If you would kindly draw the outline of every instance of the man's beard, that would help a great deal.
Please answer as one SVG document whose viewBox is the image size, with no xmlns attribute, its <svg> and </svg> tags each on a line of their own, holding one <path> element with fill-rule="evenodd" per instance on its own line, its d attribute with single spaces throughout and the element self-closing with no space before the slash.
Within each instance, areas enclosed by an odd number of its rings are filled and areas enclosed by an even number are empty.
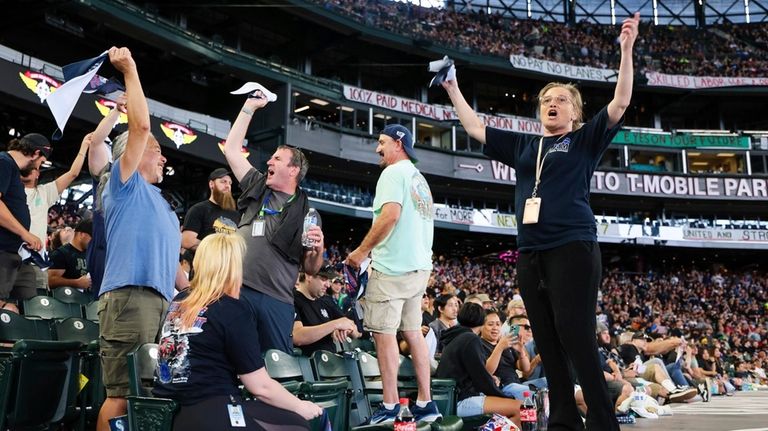
<svg viewBox="0 0 768 431">
<path fill-rule="evenodd" d="M 235 201 L 230 192 L 222 192 L 214 187 L 212 190 L 212 196 L 215 203 L 225 210 L 231 211 L 236 209 L 236 205 Z"/>
</svg>

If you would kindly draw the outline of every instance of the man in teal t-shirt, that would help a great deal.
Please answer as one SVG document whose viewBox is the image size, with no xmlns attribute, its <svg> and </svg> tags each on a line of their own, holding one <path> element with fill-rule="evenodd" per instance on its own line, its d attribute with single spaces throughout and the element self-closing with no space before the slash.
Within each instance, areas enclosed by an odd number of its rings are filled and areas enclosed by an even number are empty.
<svg viewBox="0 0 768 431">
<path fill-rule="evenodd" d="M 384 169 L 378 181 L 373 207 L 374 213 L 373 225 L 359 247 L 347 256 L 347 263 L 358 268 L 362 261 L 371 253 L 373 270 L 369 279 L 364 302 L 364 327 L 373 333 L 383 384 L 383 404 L 371 417 L 370 423 L 393 422 L 399 411 L 397 381 L 399 353 L 395 334 L 400 330 L 410 347 L 418 383 L 417 403 L 411 409 L 416 419 L 431 422 L 442 416 L 430 396 L 430 373 L 427 346 L 421 332 L 421 302 L 432 268 L 433 219 L 434 207 L 430 189 L 425 179 L 414 165 L 416 161 L 411 132 L 401 125 L 389 125 L 380 134 L 376 151 L 382 157 L 380 164 Z"/>
</svg>

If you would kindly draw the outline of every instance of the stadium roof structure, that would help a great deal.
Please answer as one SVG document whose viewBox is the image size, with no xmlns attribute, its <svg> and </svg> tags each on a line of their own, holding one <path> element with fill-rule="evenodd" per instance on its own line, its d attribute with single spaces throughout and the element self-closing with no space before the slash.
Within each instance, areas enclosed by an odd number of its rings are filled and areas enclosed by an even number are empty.
<svg viewBox="0 0 768 431">
<path fill-rule="evenodd" d="M 499 13 L 521 19 L 527 18 L 551 21 L 576 23 L 583 20 L 603 24 L 619 24 L 623 18 L 639 11 L 642 17 L 651 17 L 656 25 L 685 25 L 702 27 L 714 24 L 732 23 L 736 24 L 768 22 L 768 3 L 764 0 L 450 0 L 446 1 L 424 0 L 409 0 L 409 2 L 425 7 L 444 7 L 459 11 L 482 10 L 487 13 Z"/>
</svg>

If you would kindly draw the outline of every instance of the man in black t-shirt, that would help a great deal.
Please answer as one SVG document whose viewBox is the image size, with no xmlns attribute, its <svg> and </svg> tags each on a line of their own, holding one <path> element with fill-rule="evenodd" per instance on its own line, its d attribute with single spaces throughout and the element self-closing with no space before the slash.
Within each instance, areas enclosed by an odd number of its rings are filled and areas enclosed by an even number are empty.
<svg viewBox="0 0 768 431">
<path fill-rule="evenodd" d="M 321 350 L 336 351 L 334 340 L 341 342 L 348 338 L 359 338 L 361 334 L 353 321 L 342 315 L 341 310 L 330 301 L 323 298 L 333 279 L 340 275 L 327 263 L 320 270 L 317 275 L 313 276 L 303 273 L 299 274 L 299 285 L 294 294 L 295 319 L 293 330 L 293 344 L 300 347 L 305 355 L 311 355 L 314 351 Z"/>
<path fill-rule="evenodd" d="M 208 200 L 197 203 L 190 208 L 185 218 L 182 233 L 182 247 L 189 250 L 195 250 L 202 239 L 216 231 L 216 221 L 221 217 L 229 219 L 235 223 L 239 222 L 240 216 L 236 208 L 236 204 L 231 192 L 232 186 L 232 180 L 228 171 L 223 168 L 216 168 L 209 176 L 208 184 L 210 195 Z"/>
<path fill-rule="evenodd" d="M 42 248 L 42 241 L 29 231 L 31 220 L 21 176 L 27 176 L 34 169 L 39 169 L 40 165 L 50 156 L 51 148 L 49 141 L 40 134 L 32 133 L 21 138 L 11 140 L 8 146 L 9 151 L 0 153 L 0 207 L 2 211 L 0 217 L 0 302 L 5 303 L 13 291 L 15 297 L 24 298 L 34 296 L 35 288 L 26 283 L 22 286 L 18 282 L 21 258 L 18 252 L 22 243 L 27 243 L 29 248 L 37 251 Z M 33 281 L 35 273 L 30 273 Z M 14 290 L 15 286 L 24 289 Z"/>
<path fill-rule="evenodd" d="M 84 290 L 91 288 L 91 279 L 88 273 L 87 267 L 86 250 L 92 238 L 92 220 L 88 219 L 80 222 L 75 228 L 75 233 L 72 241 L 64 246 L 60 247 L 51 253 L 52 266 L 48 269 L 48 283 L 51 288 L 64 287 L 72 287 Z"/>
</svg>

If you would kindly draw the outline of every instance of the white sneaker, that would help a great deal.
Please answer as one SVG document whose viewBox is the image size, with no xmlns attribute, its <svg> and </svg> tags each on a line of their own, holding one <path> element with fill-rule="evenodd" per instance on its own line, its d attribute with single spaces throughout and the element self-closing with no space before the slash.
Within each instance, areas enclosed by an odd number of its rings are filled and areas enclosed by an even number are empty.
<svg viewBox="0 0 768 431">
<path fill-rule="evenodd" d="M 646 409 L 648 411 L 655 414 L 660 417 L 663 416 L 672 416 L 673 414 L 673 410 L 672 412 L 671 406 L 647 406 Z"/>
<path fill-rule="evenodd" d="M 634 406 L 630 409 L 639 416 L 643 418 L 654 419 L 658 419 L 658 415 L 647 410 L 644 406 L 635 407 Z"/>
</svg>

